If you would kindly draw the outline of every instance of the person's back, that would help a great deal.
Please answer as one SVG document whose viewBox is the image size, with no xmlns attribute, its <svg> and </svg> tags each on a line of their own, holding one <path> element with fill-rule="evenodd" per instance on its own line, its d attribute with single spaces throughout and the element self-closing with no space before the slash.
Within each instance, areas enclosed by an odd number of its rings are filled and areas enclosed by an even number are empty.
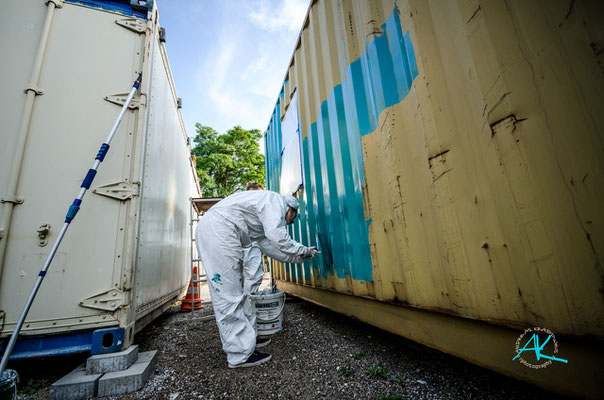
<svg viewBox="0 0 604 400">
<path fill-rule="evenodd" d="M 217 215 L 232 223 L 240 230 L 242 246 L 247 247 L 251 245 L 251 241 L 259 240 L 266 237 L 283 252 L 293 255 L 301 255 L 304 246 L 292 240 L 286 232 L 285 215 L 289 207 L 286 203 L 283 196 L 275 192 L 262 190 L 251 190 L 234 194 L 222 200 L 212 207 L 207 214 Z"/>
</svg>

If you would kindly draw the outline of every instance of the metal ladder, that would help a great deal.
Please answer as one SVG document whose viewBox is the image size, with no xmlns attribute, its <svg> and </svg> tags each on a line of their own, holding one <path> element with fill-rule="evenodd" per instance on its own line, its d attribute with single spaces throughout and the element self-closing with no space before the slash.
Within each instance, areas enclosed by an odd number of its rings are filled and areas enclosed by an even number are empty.
<svg viewBox="0 0 604 400">
<path fill-rule="evenodd" d="M 191 290 L 192 296 L 194 299 L 193 285 L 196 283 L 206 282 L 207 280 L 206 274 L 202 264 L 201 265 L 201 260 L 197 250 L 196 244 L 195 233 L 196 227 L 199 220 L 200 216 L 196 209 L 193 205 L 193 200 L 194 199 L 190 198 L 190 220 L 191 256 L 191 261 L 190 265 L 191 271 Z M 194 274 L 193 276 L 194 267 L 197 267 L 198 275 L 198 280 L 193 280 Z M 195 311 L 193 305 L 191 308 L 191 312 Z"/>
</svg>

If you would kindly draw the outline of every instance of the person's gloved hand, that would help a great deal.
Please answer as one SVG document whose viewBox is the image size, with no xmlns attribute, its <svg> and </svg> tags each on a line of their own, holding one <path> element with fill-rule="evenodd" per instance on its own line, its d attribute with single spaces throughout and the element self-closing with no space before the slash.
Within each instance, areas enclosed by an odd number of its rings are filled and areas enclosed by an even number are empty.
<svg viewBox="0 0 604 400">
<path fill-rule="evenodd" d="M 321 253 L 315 248 L 317 247 L 306 247 L 302 255 L 302 258 L 312 258 Z"/>
</svg>

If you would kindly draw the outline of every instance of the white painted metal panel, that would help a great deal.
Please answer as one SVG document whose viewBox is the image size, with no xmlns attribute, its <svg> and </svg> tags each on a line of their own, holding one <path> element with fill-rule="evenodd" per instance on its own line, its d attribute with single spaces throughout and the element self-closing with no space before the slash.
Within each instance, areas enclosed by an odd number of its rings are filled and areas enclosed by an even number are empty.
<svg viewBox="0 0 604 400">
<path fill-rule="evenodd" d="M 127 111 L 96 178 L 64 240 L 27 318 L 22 334 L 62 334 L 77 330 L 96 329 L 106 326 L 127 328 L 126 346 L 132 341 L 131 329 L 137 320 L 183 293 L 188 279 L 190 259 L 189 198 L 199 196 L 190 158 L 190 152 L 164 47 L 158 40 L 157 9 L 149 21 L 140 20 L 148 30 L 138 33 L 116 24 L 124 15 L 68 3 L 54 13 L 39 84 L 45 94 L 36 96 L 17 193 L 25 198 L 24 203 L 15 207 L 7 240 L 7 249 L 0 281 L 0 320 L 2 338 L 10 334 L 23 304 L 65 217 L 66 212 L 98 150 L 119 113 L 120 107 L 105 100 L 106 96 L 128 92 L 138 73 L 143 73 L 139 108 Z M 26 0 L 5 3 L 0 18 L 0 36 L 12 39 L 0 41 L 0 49 L 10 61 L 1 63 L 0 120 L 0 197 L 6 192 L 24 101 L 23 91 L 27 86 L 46 11 L 44 1 Z M 87 297 L 117 289 L 117 310 L 103 310 Z M 115 185 L 132 189 L 123 200 L 102 195 L 102 186 Z M 51 225 L 48 246 L 38 247 L 37 228 L 46 222 Z"/>
<path fill-rule="evenodd" d="M 8 182 L 8 171 L 13 160 L 13 152 L 16 145 L 16 138 L 25 101 L 24 90 L 28 84 L 35 55 L 35 50 L 39 42 L 46 9 L 35 2 L 4 2 L 0 16 L 0 26 L 3 32 L 11 32 L 10 39 L 6 35 L 0 42 L 0 54 L 4 55 L 0 64 L 0 74 L 2 85 L 0 93 L 0 112 L 2 116 L 0 126 L 0 172 L 0 197 L 6 193 Z"/>
<path fill-rule="evenodd" d="M 191 175 L 190 150 L 187 144 L 185 131 L 177 104 L 177 98 L 163 44 L 153 41 L 151 86 L 149 90 L 149 97 L 147 133 L 142 191 L 142 207 L 137 268 L 136 296 L 137 314 L 139 318 L 150 310 L 152 305 L 163 296 L 168 297 L 181 292 L 186 284 L 189 276 L 189 270 L 181 267 L 190 263 L 190 255 L 191 245 L 189 227 L 190 219 Z"/>
<path fill-rule="evenodd" d="M 26 199 L 23 204 L 15 207 L 9 236 L 0 289 L 0 303 L 5 314 L 5 332 L 11 329 L 51 246 L 39 247 L 37 229 L 42 224 L 50 223 L 49 244 L 53 242 L 64 219 L 67 208 L 77 193 L 84 176 L 119 112 L 119 106 L 105 101 L 105 96 L 128 91 L 140 67 L 144 37 L 114 23 L 119 15 L 67 4 L 54 15 L 40 79 L 40 87 L 45 93 L 36 97 L 17 192 Z M 124 240 L 116 240 L 121 229 L 125 228 L 125 217 L 131 204 L 90 193 L 86 198 L 64 241 L 29 314 L 23 333 L 41 333 L 59 330 L 63 331 L 118 324 L 114 314 L 79 306 L 81 300 L 120 285 Z M 138 111 L 128 111 L 124 118 L 109 152 L 91 189 L 132 178 L 131 163 L 125 162 L 132 152 L 132 137 Z M 31 62 L 27 65 L 13 65 L 3 77 L 18 76 L 21 80 L 8 96 L 17 97 L 28 84 Z M 23 22 L 36 26 L 42 23 L 40 14 L 19 7 L 17 2 L 9 2 L 10 14 L 19 15 Z M 39 39 L 21 42 L 19 36 L 15 36 L 6 54 L 35 53 Z M 8 120 L 20 120 L 21 112 L 6 116 Z M 14 137 L 18 130 L 7 130 L 7 136 Z M 44 4 L 35 3 L 45 12 Z M 8 169 L 1 175 L 7 180 Z M 20 70 L 28 71 L 24 76 Z"/>
</svg>

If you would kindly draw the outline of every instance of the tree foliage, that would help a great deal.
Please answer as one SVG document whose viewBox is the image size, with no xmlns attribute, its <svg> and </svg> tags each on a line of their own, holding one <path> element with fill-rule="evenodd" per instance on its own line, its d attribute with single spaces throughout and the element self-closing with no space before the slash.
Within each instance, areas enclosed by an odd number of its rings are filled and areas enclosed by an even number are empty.
<svg viewBox="0 0 604 400">
<path fill-rule="evenodd" d="M 236 191 L 245 189 L 246 182 L 255 181 L 264 185 L 265 179 L 265 172 L 264 155 L 259 152 L 259 139 L 263 136 L 258 129 L 246 130 L 239 126 L 235 126 L 224 134 L 220 134 L 212 128 L 196 123 L 197 135 L 194 139 L 195 146 L 193 152 L 196 158 L 196 166 L 202 192 L 204 197 L 221 197 L 230 195 Z"/>
</svg>

